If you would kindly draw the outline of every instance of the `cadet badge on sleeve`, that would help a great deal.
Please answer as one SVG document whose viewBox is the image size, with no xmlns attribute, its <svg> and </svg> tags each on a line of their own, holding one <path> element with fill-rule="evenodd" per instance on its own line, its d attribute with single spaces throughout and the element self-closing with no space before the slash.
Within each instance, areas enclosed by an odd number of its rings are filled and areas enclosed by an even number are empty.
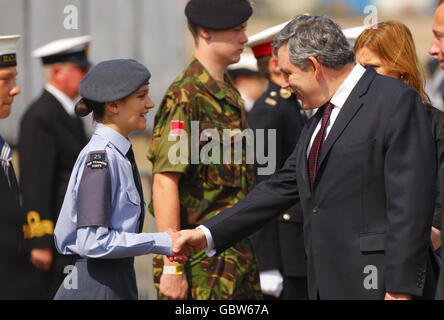
<svg viewBox="0 0 444 320">
<path fill-rule="evenodd" d="M 99 169 L 106 168 L 108 164 L 106 160 L 106 155 L 104 151 L 102 152 L 98 152 L 90 153 L 90 157 L 88 163 L 87 161 L 86 166 L 92 169 Z"/>
<path fill-rule="evenodd" d="M 179 137 L 183 135 L 184 127 L 184 121 L 177 120 L 173 120 L 171 121 L 170 130 L 170 135 L 173 136 L 179 136 Z"/>
</svg>

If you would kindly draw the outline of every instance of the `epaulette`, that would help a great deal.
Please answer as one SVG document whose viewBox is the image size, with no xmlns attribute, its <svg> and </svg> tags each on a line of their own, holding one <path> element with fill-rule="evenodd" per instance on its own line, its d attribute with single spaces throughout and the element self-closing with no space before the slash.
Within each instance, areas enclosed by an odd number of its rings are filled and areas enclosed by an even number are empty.
<svg viewBox="0 0 444 320">
<path fill-rule="evenodd" d="M 270 96 L 265 99 L 265 103 L 271 106 L 276 106 L 278 101 L 273 98 L 277 96 L 277 92 L 273 90 L 269 92 L 269 94 Z"/>
</svg>

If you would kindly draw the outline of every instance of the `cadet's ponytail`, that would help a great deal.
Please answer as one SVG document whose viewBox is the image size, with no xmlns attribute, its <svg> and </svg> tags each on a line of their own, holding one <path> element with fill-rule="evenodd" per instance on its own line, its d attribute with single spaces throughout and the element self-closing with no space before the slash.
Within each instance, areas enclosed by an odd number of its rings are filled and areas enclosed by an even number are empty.
<svg viewBox="0 0 444 320">
<path fill-rule="evenodd" d="M 87 116 L 90 112 L 93 112 L 93 117 L 94 121 L 99 122 L 103 119 L 105 111 L 105 103 L 101 103 L 83 98 L 76 104 L 75 108 L 75 112 L 78 116 L 83 117 Z"/>
</svg>

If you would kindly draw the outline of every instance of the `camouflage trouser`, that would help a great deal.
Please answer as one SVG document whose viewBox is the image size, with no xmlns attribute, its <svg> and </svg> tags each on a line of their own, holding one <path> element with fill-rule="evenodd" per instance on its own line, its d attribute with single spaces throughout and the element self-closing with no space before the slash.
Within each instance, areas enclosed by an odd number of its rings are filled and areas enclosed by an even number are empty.
<svg viewBox="0 0 444 320">
<path fill-rule="evenodd" d="M 199 300 L 213 300 L 262 299 L 262 295 L 260 286 L 258 265 L 252 247 L 249 240 L 245 239 L 225 251 L 218 256 L 209 258 L 203 250 L 191 256 L 185 265 L 185 270 L 189 286 L 189 290 L 188 299 Z M 168 299 L 159 293 L 159 284 L 163 266 L 163 255 L 154 255 L 153 262 L 153 278 L 155 286 L 157 290 L 159 299 Z"/>
</svg>

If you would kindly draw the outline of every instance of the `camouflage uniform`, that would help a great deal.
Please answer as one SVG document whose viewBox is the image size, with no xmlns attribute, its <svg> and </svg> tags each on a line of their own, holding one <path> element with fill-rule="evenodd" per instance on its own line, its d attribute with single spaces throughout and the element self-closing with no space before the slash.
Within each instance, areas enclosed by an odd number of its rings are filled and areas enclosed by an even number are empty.
<svg viewBox="0 0 444 320">
<path fill-rule="evenodd" d="M 189 66 L 170 86 L 156 114 L 152 144 L 148 156 L 153 164 L 153 173 L 168 172 L 183 173 L 179 183 L 181 229 L 193 228 L 223 210 L 232 206 L 247 194 L 254 185 L 254 166 L 246 163 L 245 140 L 242 149 L 242 164 L 223 164 L 222 160 L 217 164 L 204 164 L 205 160 L 200 155 L 203 146 L 211 141 L 219 144 L 221 152 L 218 156 L 222 159 L 222 153 L 231 151 L 222 148 L 223 129 L 245 130 L 246 126 L 243 108 L 243 102 L 238 92 L 227 78 L 223 82 L 214 80 L 197 59 L 193 58 Z M 262 299 L 257 262 L 249 239 L 244 239 L 218 256 L 208 258 L 204 251 L 194 254 L 185 265 L 185 270 L 190 289 L 189 298 L 206 300 L 211 299 Z M 177 144 L 176 137 L 187 143 L 188 154 L 180 154 L 182 158 L 180 163 L 172 164 L 168 157 L 171 147 Z M 155 255 L 153 262 L 154 282 L 158 291 L 163 264 L 163 256 Z M 191 121 L 199 121 L 199 137 L 191 141 Z M 209 141 L 197 141 L 204 129 L 216 129 L 219 136 L 214 132 L 207 135 Z M 192 161 L 191 148 L 197 149 L 201 161 Z M 166 298 L 159 295 L 160 299 Z"/>
</svg>

